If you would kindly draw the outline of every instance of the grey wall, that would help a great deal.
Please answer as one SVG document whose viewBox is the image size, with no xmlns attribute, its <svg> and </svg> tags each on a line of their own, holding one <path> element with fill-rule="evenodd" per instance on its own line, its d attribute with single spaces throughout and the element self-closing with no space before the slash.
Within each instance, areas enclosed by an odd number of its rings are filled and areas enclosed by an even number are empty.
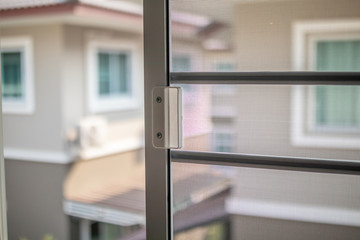
<svg viewBox="0 0 360 240">
<path fill-rule="evenodd" d="M 262 71 L 269 70 L 273 71 L 278 70 L 292 70 L 291 54 L 292 38 L 292 25 L 293 21 L 310 20 L 343 19 L 343 18 L 352 19 L 360 17 L 360 2 L 356 0 L 286 0 L 284 1 L 269 1 L 247 2 L 239 3 L 236 8 L 235 15 L 235 32 L 234 45 L 236 49 L 237 55 L 238 70 L 243 71 L 261 70 Z"/>
<path fill-rule="evenodd" d="M 41 26 L 33 27 L 31 26 L 21 27 L 1 28 L 1 37 L 16 36 L 29 36 L 33 38 L 34 61 L 34 79 L 35 101 L 35 112 L 29 115 L 15 114 L 3 114 L 4 141 L 5 147 L 17 148 L 30 150 L 62 151 L 61 120 L 61 92 L 58 90 L 61 89 L 61 51 L 62 47 L 61 38 L 61 29 L 59 25 L 49 25 L 47 26 Z"/>
<path fill-rule="evenodd" d="M 44 234 L 51 234 L 59 240 L 65 240 L 69 239 L 69 217 L 64 214 L 63 209 L 63 181 L 68 171 L 68 165 L 40 163 L 35 163 L 26 161 L 6 160 L 5 163 L 7 200 L 8 208 L 8 227 L 10 240 L 16 240 L 23 236 L 31 240 L 35 240 L 42 239 Z"/>
<path fill-rule="evenodd" d="M 291 144 L 291 125 L 293 120 L 291 117 L 291 86 L 239 86 L 233 100 L 234 111 L 236 111 L 235 124 L 236 147 L 234 151 L 245 153 L 272 155 L 279 155 L 305 157 L 360 160 L 360 150 L 352 149 L 322 148 L 324 147 L 298 147 Z M 214 105 L 219 104 L 223 101 L 228 101 L 223 99 L 218 98 L 214 100 Z"/>
<path fill-rule="evenodd" d="M 86 45 L 91 40 L 117 40 L 132 41 L 139 44 L 139 52 L 142 53 L 142 36 L 141 34 L 95 28 L 63 25 L 63 36 L 64 48 L 63 57 L 64 61 L 63 70 L 63 108 L 62 108 L 64 115 L 63 115 L 65 126 L 71 126 L 78 123 L 81 117 L 92 115 L 95 115 L 88 112 L 87 97 L 87 90 L 88 84 L 86 74 L 87 69 L 86 58 Z M 143 118 L 143 107 L 142 104 L 139 108 L 132 110 L 116 111 L 95 114 L 104 116 L 111 122 L 131 119 L 132 118 Z M 138 67 L 138 71 L 143 72 L 143 66 L 141 61 Z M 142 81 L 140 81 L 142 85 L 136 86 L 141 89 L 141 94 L 143 93 L 142 89 L 143 89 Z M 140 98 L 139 102 L 143 102 Z M 139 58 L 142 59 L 142 54 Z"/>
<path fill-rule="evenodd" d="M 236 50 L 237 70 L 242 71 L 287 71 L 292 70 L 292 24 L 297 21 L 318 20 L 351 19 L 360 18 L 360 0 L 297 0 L 295 1 L 272 1 L 249 3 L 239 3 L 236 8 L 235 31 L 234 45 Z M 285 155 L 307 157 L 337 158 L 344 159 L 360 159 L 360 150 L 344 150 L 332 148 L 323 148 L 293 147 L 290 140 L 291 112 L 291 86 L 239 86 L 233 106 L 237 114 L 236 122 L 237 142 L 237 151 L 247 153 Z M 219 104 L 227 100 L 214 98 L 214 104 Z"/>
<path fill-rule="evenodd" d="M 115 31 L 63 25 L 33 26 L 5 28 L 1 29 L 1 36 L 29 36 L 33 38 L 34 60 L 35 108 L 35 113 L 27 115 L 4 114 L 3 122 L 5 147 L 39 151 L 41 156 L 42 151 L 53 151 L 66 152 L 64 134 L 67 129 L 76 126 L 81 118 L 87 116 L 87 100 L 86 89 L 87 85 L 85 59 L 86 44 L 90 36 L 102 38 L 106 37 L 125 38 L 138 42 L 142 47 L 142 39 L 140 34 L 127 34 Z M 62 204 L 63 198 L 63 183 L 68 173 L 68 165 L 29 162 L 18 159 L 6 159 L 6 177 L 8 205 L 9 239 L 15 240 L 25 236 L 30 240 L 41 239 L 45 233 L 53 234 L 58 240 L 68 240 L 70 232 L 68 218 L 64 213 Z M 111 122 L 127 121 L 142 118 L 144 109 L 140 106 L 137 110 L 101 114 Z M 139 65 L 139 71 L 142 71 L 142 65 Z"/>
<path fill-rule="evenodd" d="M 78 27 L 64 26 L 63 24 L 62 29 L 64 33 L 63 40 L 64 49 L 62 55 L 64 60 L 62 66 L 62 114 L 63 126 L 66 130 L 67 127 L 72 127 L 84 116 L 86 104 L 85 72 L 85 65 L 84 40 L 82 28 Z"/>
<path fill-rule="evenodd" d="M 236 8 L 236 36 L 234 41 L 237 55 L 237 67 L 239 71 L 287 71 L 292 70 L 292 24 L 296 21 L 353 18 L 360 18 L 360 1 L 354 0 L 301 0 L 297 1 L 269 1 L 250 3 L 239 3 Z M 348 150 L 332 148 L 306 147 L 296 147 L 291 144 L 291 86 L 275 86 L 238 86 L 233 106 L 236 113 L 235 123 L 236 129 L 236 152 L 255 154 L 299 156 L 304 157 L 347 159 L 360 160 L 360 150 Z M 359 177 L 355 176 L 307 173 L 300 172 L 265 170 L 241 168 L 237 173 L 232 196 L 239 199 L 258 200 L 279 204 L 284 203 L 291 203 L 294 207 L 294 214 L 298 204 L 316 208 L 327 207 L 337 209 L 359 209 Z M 360 239 L 360 228 L 351 227 L 290 221 L 248 216 L 234 216 L 232 223 L 233 239 L 255 240 L 260 239 Z M 213 105 L 227 105 L 230 101 L 224 97 L 218 96 L 213 99 Z"/>
<path fill-rule="evenodd" d="M 105 118 L 108 122 L 108 131 L 107 142 L 123 140 L 136 137 L 140 140 L 143 134 L 143 83 L 142 74 L 143 70 L 142 43 L 142 35 L 138 33 L 131 33 L 118 30 L 114 30 L 86 27 L 62 25 L 64 50 L 62 56 L 64 60 L 62 67 L 62 118 L 63 126 L 62 131 L 65 132 L 71 129 L 78 127 L 80 122 L 83 118 L 94 116 L 100 116 Z M 128 109 L 124 110 L 94 113 L 89 112 L 88 103 L 88 89 L 89 81 L 87 73 L 89 71 L 87 63 L 87 45 L 91 40 L 100 41 L 129 41 L 139 45 L 139 62 L 137 68 L 140 77 L 138 85 L 136 87 L 140 94 L 138 101 L 140 103 L 138 107 L 134 109 Z"/>
<path fill-rule="evenodd" d="M 262 240 L 266 239 L 271 240 L 305 240 L 303 239 L 312 240 L 333 240 L 337 239 L 358 240 L 360 237 L 360 228 L 338 226 L 323 224 L 317 224 L 301 222 L 288 221 L 246 216 L 233 216 L 231 219 L 231 223 L 230 227 L 232 230 L 231 240 Z"/>
<path fill-rule="evenodd" d="M 138 42 L 140 54 L 142 51 L 142 34 L 129 33 L 113 30 L 65 25 L 47 25 L 1 28 L 1 37 L 16 36 L 29 36 L 33 38 L 34 59 L 35 112 L 29 115 L 5 114 L 3 122 L 4 130 L 5 147 L 29 150 L 64 151 L 64 134 L 67 129 L 77 125 L 82 117 L 90 115 L 87 110 L 86 47 L 87 42 L 91 39 L 123 39 Z M 132 119 L 138 119 L 143 117 L 143 106 L 141 105 L 136 110 L 117 111 L 98 114 L 104 116 L 111 122 L 122 121 Z M 142 60 L 139 64 L 139 71 L 143 73 Z M 142 81 L 138 87 L 141 94 L 143 88 Z M 143 103 L 142 98 L 138 102 Z"/>
<path fill-rule="evenodd" d="M 359 188 L 360 180 L 360 176 L 336 174 L 303 172 L 279 170 L 244 168 L 238 168 L 236 179 L 236 188 L 234 188 L 232 194 L 241 199 L 255 199 L 260 201 L 281 203 L 305 206 L 310 206 L 322 208 L 352 209 L 356 210 L 360 209 L 360 193 Z M 296 213 L 295 206 L 292 210 Z"/>
</svg>

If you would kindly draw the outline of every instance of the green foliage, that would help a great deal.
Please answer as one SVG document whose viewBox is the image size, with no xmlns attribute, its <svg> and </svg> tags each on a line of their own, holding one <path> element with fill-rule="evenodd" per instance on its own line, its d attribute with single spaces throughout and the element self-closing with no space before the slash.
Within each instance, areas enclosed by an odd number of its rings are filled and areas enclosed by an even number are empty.
<svg viewBox="0 0 360 240">
<path fill-rule="evenodd" d="M 41 240 L 57 240 L 53 235 L 49 234 L 45 234 Z M 24 237 L 20 237 L 19 240 L 30 240 L 28 238 Z"/>
<path fill-rule="evenodd" d="M 52 236 L 54 235 L 49 234 L 45 234 L 47 235 L 44 235 L 43 240 L 57 240 Z"/>
</svg>

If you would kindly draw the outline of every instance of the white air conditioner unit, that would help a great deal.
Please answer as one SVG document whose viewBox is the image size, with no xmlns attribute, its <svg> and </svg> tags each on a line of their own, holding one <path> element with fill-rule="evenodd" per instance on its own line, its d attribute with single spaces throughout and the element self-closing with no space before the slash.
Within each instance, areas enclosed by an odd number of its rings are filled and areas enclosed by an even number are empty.
<svg viewBox="0 0 360 240">
<path fill-rule="evenodd" d="M 80 143 L 81 148 L 83 148 L 100 147 L 106 143 L 108 135 L 108 124 L 106 120 L 102 117 L 88 117 L 80 121 L 79 127 Z"/>
</svg>

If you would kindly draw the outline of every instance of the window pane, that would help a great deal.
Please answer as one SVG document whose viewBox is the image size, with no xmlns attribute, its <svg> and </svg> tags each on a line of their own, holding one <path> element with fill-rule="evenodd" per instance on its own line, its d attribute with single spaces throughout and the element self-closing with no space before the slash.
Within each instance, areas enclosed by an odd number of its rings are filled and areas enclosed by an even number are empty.
<svg viewBox="0 0 360 240">
<path fill-rule="evenodd" d="M 99 68 L 98 72 L 99 74 L 99 95 L 108 95 L 110 92 L 110 60 L 110 55 L 105 53 L 100 53 L 98 54 Z"/>
<path fill-rule="evenodd" d="M 360 128 L 360 109 L 359 105 L 360 93 L 360 86 L 318 86 L 316 89 L 316 123 L 318 127 L 337 127 Z M 360 40 L 333 40 L 331 41 L 319 41 L 317 44 L 317 70 L 322 71 L 360 71 Z"/>
<path fill-rule="evenodd" d="M 359 221 L 360 211 L 360 192 L 357 191 L 360 180 L 359 176 L 290 171 L 218 166 L 173 162 L 172 167 L 173 179 L 173 227 L 175 240 L 215 240 L 244 239 L 248 240 L 265 239 L 273 240 L 280 239 L 293 239 L 297 240 L 308 239 L 358 239 L 360 235 Z"/>
<path fill-rule="evenodd" d="M 119 72 L 118 73 L 118 77 L 113 81 L 114 87 L 114 92 L 122 93 L 126 93 L 129 91 L 128 86 L 128 82 L 129 76 L 128 76 L 130 68 L 129 63 L 128 56 L 124 54 L 118 54 L 116 55 L 117 59 L 117 64 Z"/>
<path fill-rule="evenodd" d="M 187 72 L 191 70 L 190 66 L 190 57 L 188 56 L 173 56 L 172 61 L 172 71 L 175 72 Z"/>
<path fill-rule="evenodd" d="M 359 102 L 360 96 L 360 86 L 316 86 L 316 122 L 317 126 L 322 127 L 347 127 L 356 129 L 360 129 L 360 106 Z"/>
<path fill-rule="evenodd" d="M 22 95 L 22 72 L 21 57 L 21 53 L 19 52 L 3 52 L 2 54 L 1 52 L 2 70 L 2 93 L 4 98 L 20 98 Z"/>
<path fill-rule="evenodd" d="M 170 0 L 171 16 L 171 51 L 173 55 L 188 54 L 191 59 L 191 66 L 189 71 L 223 71 L 223 68 L 217 68 L 218 63 L 227 62 L 234 66 L 225 71 L 298 71 L 319 70 L 314 66 L 316 62 L 316 48 L 321 48 L 333 47 L 328 45 L 346 45 L 348 46 L 333 49 L 331 54 L 340 56 L 349 52 L 358 57 L 360 52 L 350 51 L 351 45 L 359 44 L 360 20 L 360 2 L 356 0 L 318 0 L 306 1 L 302 0 L 266 1 L 255 1 L 201 0 Z M 330 64 L 337 65 L 335 69 L 346 71 L 355 71 L 352 69 L 337 67 L 347 63 L 339 59 L 335 60 Z M 350 40 L 354 43 L 323 43 L 324 40 Z"/>
<path fill-rule="evenodd" d="M 129 60 L 127 54 L 111 53 L 99 53 L 99 94 L 102 96 L 107 96 L 123 94 L 127 93 L 129 90 L 128 86 L 129 70 Z"/>
<path fill-rule="evenodd" d="M 298 86 L 276 85 L 230 85 L 231 89 L 220 85 L 199 85 L 191 84 L 191 92 L 183 88 L 183 134 L 184 150 L 220 152 L 230 152 L 246 154 L 256 154 L 282 156 L 360 160 L 360 136 L 359 113 L 360 105 L 358 88 L 353 86 Z M 321 98 L 322 94 L 326 98 Z"/>
<path fill-rule="evenodd" d="M 322 71 L 360 71 L 360 40 L 339 40 L 335 41 L 333 40 L 331 41 L 319 41 L 317 44 L 317 70 Z"/>
</svg>

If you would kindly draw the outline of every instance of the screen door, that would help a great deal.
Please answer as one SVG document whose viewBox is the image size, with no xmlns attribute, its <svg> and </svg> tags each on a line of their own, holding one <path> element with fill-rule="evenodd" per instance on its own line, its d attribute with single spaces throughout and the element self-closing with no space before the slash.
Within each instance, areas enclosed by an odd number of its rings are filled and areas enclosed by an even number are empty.
<svg viewBox="0 0 360 240">
<path fill-rule="evenodd" d="M 147 206 L 147 239 L 193 239 L 198 240 L 251 239 L 358 239 L 360 235 L 360 86 L 360 11 L 360 3 L 354 0 L 276 1 L 155 0 L 144 2 L 146 156 Z M 158 149 L 152 145 L 153 121 L 161 121 L 152 112 L 152 89 L 159 86 L 182 87 L 182 136 L 183 145 L 181 149 Z"/>
</svg>

